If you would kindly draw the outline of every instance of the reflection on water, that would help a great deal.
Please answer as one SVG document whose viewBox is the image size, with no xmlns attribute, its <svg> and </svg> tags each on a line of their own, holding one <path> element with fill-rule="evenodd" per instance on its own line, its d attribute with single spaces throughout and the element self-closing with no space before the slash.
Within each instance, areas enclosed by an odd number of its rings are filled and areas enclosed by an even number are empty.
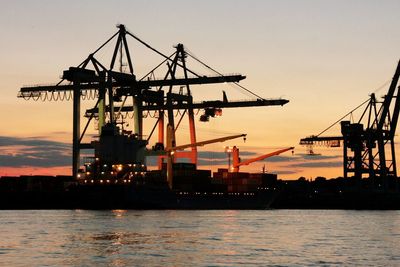
<svg viewBox="0 0 400 267">
<path fill-rule="evenodd" d="M 62 265 L 85 266 L 101 265 L 116 266 L 178 266 L 208 265 L 218 266 L 281 265 L 315 266 L 348 265 L 371 266 L 382 265 L 395 266 L 400 264 L 400 211 L 311 211 L 281 210 L 257 211 L 142 211 L 120 210 L 104 211 L 68 210 L 66 211 L 0 211 L 0 266 L 14 266 L 39 265 L 58 266 Z"/>
</svg>

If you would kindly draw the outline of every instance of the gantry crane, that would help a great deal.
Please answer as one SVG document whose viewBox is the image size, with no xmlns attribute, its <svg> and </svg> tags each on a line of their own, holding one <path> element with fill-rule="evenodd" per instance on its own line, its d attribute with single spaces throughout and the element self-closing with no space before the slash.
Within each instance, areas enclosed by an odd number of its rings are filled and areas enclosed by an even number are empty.
<svg viewBox="0 0 400 267">
<path fill-rule="evenodd" d="M 374 93 L 370 95 L 369 99 L 335 123 L 340 122 L 341 126 L 341 135 L 326 137 L 320 135 L 333 126 L 333 124 L 320 134 L 301 139 L 300 142 L 301 145 L 325 144 L 331 146 L 337 147 L 343 144 L 343 155 L 344 177 L 346 178 L 352 174 L 356 178 L 360 179 L 365 175 L 372 179 L 379 177 L 385 179 L 389 176 L 397 177 L 395 150 L 395 144 L 394 140 L 400 108 L 400 101 L 398 84 L 400 73 L 400 60 L 399 62 L 387 93 L 383 98 L 383 102 L 379 102 L 376 98 Z M 359 120 L 353 123 L 342 119 L 366 104 L 366 106 Z"/>
<path fill-rule="evenodd" d="M 193 109 L 204 109 L 203 121 L 220 112 L 220 108 L 284 105 L 290 101 L 283 99 L 263 99 L 237 83 L 246 76 L 238 75 L 224 75 L 209 67 L 186 51 L 182 44 L 178 44 L 174 53 L 168 57 L 131 33 L 127 31 L 124 25 L 118 25 L 119 30 L 80 64 L 76 67 L 71 67 L 63 73 L 62 80 L 54 85 L 22 87 L 17 96 L 25 99 L 44 100 L 73 100 L 73 161 L 72 166 L 73 176 L 77 177 L 80 161 L 80 149 L 95 149 L 95 157 L 108 159 L 106 166 L 112 165 L 117 160 L 123 163 L 134 161 L 141 165 L 145 162 L 146 146 L 158 124 L 158 141 L 154 148 L 164 150 L 165 139 L 164 134 L 165 130 L 164 113 L 167 113 L 168 124 L 173 128 L 172 145 L 176 146 L 175 134 L 185 114 L 189 117 L 190 140 L 193 145 L 197 142 Z M 244 90 L 254 95 L 256 99 L 248 101 L 228 101 L 225 94 L 223 101 L 213 101 L 193 102 L 190 85 L 216 83 L 234 83 Z M 164 59 L 158 66 L 139 79 L 135 76 L 127 40 L 128 35 L 160 56 Z M 128 136 L 116 125 L 122 112 L 133 112 L 133 134 Z M 145 139 L 143 132 L 143 112 L 156 110 L 158 118 L 150 134 Z M 95 57 L 98 51 L 116 38 L 116 42 L 110 64 L 102 63 Z M 198 74 L 187 67 L 187 60 L 189 56 L 215 72 L 216 76 L 206 76 Z M 86 111 L 87 122 L 82 132 L 80 128 L 81 104 L 82 99 L 97 99 L 95 107 Z M 99 140 L 88 143 L 84 143 L 83 139 L 90 123 L 94 119 L 98 120 Z M 197 151 L 196 146 L 191 146 L 191 151 L 185 152 L 177 152 L 175 156 L 188 157 L 192 163 L 197 163 Z M 122 68 L 116 71 L 116 63 L 119 54 L 121 63 L 123 54 L 127 60 L 128 72 L 122 72 Z M 166 65 L 167 71 L 163 79 L 156 79 L 154 74 L 156 69 Z M 184 110 L 176 124 L 174 114 L 175 110 Z M 129 147 L 136 150 L 134 155 L 123 145 L 130 141 Z M 129 106 L 125 103 L 129 97 L 134 105 Z M 182 70 L 183 78 L 178 78 L 178 70 Z M 105 144 L 115 144 L 112 149 Z M 172 91 L 179 85 L 179 92 Z"/>
</svg>

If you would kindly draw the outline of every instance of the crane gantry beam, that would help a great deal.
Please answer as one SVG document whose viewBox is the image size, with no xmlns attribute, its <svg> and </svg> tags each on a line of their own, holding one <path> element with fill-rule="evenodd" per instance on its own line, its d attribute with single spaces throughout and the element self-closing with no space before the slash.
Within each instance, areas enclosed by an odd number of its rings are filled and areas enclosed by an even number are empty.
<svg viewBox="0 0 400 267">
<path fill-rule="evenodd" d="M 220 101 L 211 101 L 195 102 L 191 105 L 184 103 L 175 103 L 170 107 L 166 104 L 143 105 L 141 110 L 147 111 L 164 110 L 168 108 L 171 108 L 175 110 L 182 109 L 186 109 L 190 106 L 194 109 L 215 108 L 235 108 L 240 107 L 275 106 L 282 106 L 288 103 L 290 100 L 282 99 L 259 99 L 255 100 L 231 101 L 228 102 Z M 133 106 L 124 106 L 122 107 L 114 107 L 114 111 L 127 112 L 133 112 Z M 98 112 L 98 108 L 87 109 L 85 116 L 89 117 L 93 115 L 96 116 Z M 106 110 L 108 113 L 110 109 L 108 105 Z"/>
<path fill-rule="evenodd" d="M 130 93 L 132 89 L 147 89 L 151 87 L 168 86 L 175 86 L 191 84 L 191 85 L 208 84 L 231 82 L 239 82 L 247 77 L 240 75 L 226 75 L 222 76 L 211 76 L 193 77 L 177 79 L 151 80 L 135 81 L 137 80 L 125 81 L 116 81 L 112 82 L 111 87 L 119 87 L 128 85 L 132 88 L 122 88 L 118 90 L 120 95 L 125 95 Z M 28 97 L 33 94 L 48 92 L 74 91 L 74 84 L 56 84 L 54 85 L 44 85 L 26 86 L 21 88 L 19 92 L 18 97 Z M 87 82 L 85 83 L 80 83 L 80 90 L 97 90 L 100 86 L 100 82 Z"/>
</svg>

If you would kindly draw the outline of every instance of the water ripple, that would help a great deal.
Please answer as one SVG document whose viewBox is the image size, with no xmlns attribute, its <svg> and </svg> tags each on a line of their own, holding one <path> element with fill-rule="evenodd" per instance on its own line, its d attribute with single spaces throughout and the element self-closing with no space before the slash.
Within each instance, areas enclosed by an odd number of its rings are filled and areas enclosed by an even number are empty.
<svg viewBox="0 0 400 267">
<path fill-rule="evenodd" d="M 58 211 L 0 211 L 0 266 L 91 266 L 95 265 L 118 266 L 298 266 L 400 266 L 400 212 L 396 211 L 371 212 L 365 211 L 330 211 L 316 210 L 312 211 L 288 210 L 246 211 L 126 211 L 122 210 L 110 211 L 63 210 Z"/>
</svg>

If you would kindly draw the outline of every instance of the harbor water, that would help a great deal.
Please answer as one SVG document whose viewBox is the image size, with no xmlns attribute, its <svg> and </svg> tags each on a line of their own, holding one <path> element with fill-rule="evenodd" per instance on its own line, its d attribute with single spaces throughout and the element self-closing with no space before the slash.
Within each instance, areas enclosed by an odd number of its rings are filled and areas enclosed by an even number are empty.
<svg viewBox="0 0 400 267">
<path fill-rule="evenodd" d="M 400 211 L 289 210 L 243 211 L 230 210 L 216 211 L 192 211 L 184 210 L 148 211 L 124 210 L 102 211 L 80 210 L 32 210 L 12 211 L 0 211 L 0 266 L 400 266 Z"/>
</svg>

